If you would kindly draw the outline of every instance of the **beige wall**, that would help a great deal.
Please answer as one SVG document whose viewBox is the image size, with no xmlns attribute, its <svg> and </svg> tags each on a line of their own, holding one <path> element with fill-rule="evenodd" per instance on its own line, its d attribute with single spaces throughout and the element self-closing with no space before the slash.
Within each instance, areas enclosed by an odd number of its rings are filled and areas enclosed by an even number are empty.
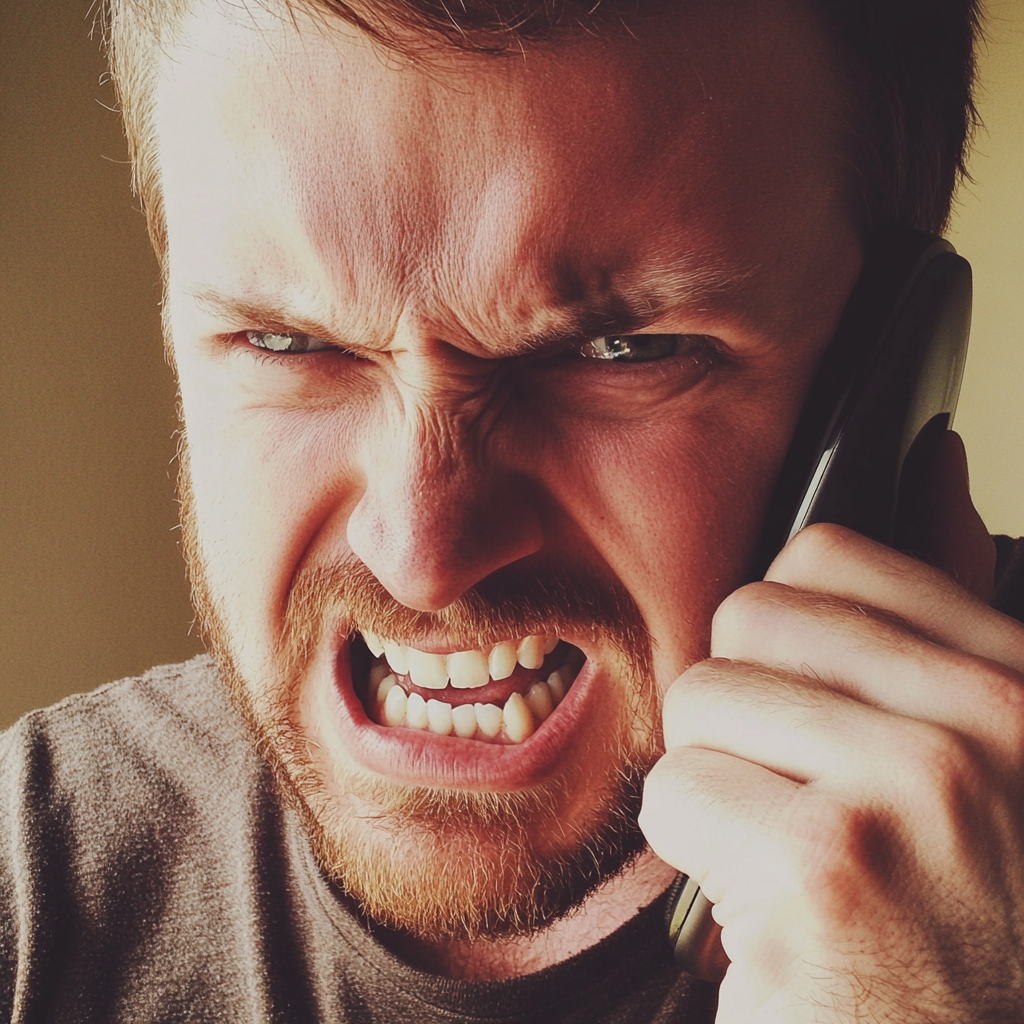
<svg viewBox="0 0 1024 1024">
<path fill-rule="evenodd" d="M 108 87 L 99 85 L 104 66 L 96 44 L 88 39 L 87 0 L 49 0 L 39 3 L 0 2 L 0 508 L 0 725 L 29 709 L 164 661 L 181 659 L 200 647 L 188 634 L 191 617 L 176 542 L 172 476 L 174 387 L 159 346 L 157 271 L 129 191 L 123 139 Z"/>
<path fill-rule="evenodd" d="M 146 244 L 143 223 L 130 198 L 118 118 L 101 105 L 113 102 L 96 45 L 88 39 L 87 0 L 0 5 L 0 464 L 0 726 L 29 709 L 163 661 L 179 660 L 200 648 L 188 631 L 191 616 L 176 547 L 172 478 L 173 386 L 160 352 L 156 269 Z M 1024 0 L 992 0 L 981 107 L 989 129 L 981 135 L 972 168 L 977 182 L 962 196 L 952 237 L 977 270 L 975 330 L 958 425 L 968 441 L 977 501 L 993 529 L 1024 534 L 1024 406 L 1017 397 L 1024 377 L 1024 278 Z"/>
<path fill-rule="evenodd" d="M 1024 247 L 1024 0 L 988 0 L 987 44 L 982 53 L 979 104 L 985 125 L 977 138 L 970 169 L 975 182 L 962 188 L 949 237 L 974 266 L 975 300 L 971 347 L 956 424 L 967 444 L 975 502 L 992 531 L 1024 535 Z"/>
</svg>

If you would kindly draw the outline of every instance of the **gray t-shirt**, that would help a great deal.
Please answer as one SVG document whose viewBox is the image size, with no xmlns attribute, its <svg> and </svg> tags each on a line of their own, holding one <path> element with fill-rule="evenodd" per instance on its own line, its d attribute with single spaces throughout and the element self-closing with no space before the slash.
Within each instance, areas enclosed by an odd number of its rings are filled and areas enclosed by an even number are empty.
<svg viewBox="0 0 1024 1024">
<path fill-rule="evenodd" d="M 681 975 L 670 962 L 660 904 L 648 908 L 604 941 L 565 963 L 526 977 L 500 982 L 462 983 L 414 970 L 389 953 L 351 913 L 343 896 L 320 875 L 294 809 L 278 794 L 209 660 L 203 656 L 183 665 L 163 667 L 28 715 L 0 738 L 0 1019 L 18 1022 L 66 1021 L 391 1022 L 615 1022 L 711 1022 L 717 990 Z"/>
</svg>

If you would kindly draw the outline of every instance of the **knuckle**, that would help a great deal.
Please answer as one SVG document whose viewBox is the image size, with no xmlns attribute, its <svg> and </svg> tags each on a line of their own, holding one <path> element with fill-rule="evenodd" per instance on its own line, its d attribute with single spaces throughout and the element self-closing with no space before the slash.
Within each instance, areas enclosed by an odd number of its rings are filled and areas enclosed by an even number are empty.
<svg viewBox="0 0 1024 1024">
<path fill-rule="evenodd" d="M 848 910 L 855 909 L 855 901 L 865 895 L 864 884 L 879 891 L 889 888 L 920 854 L 915 837 L 928 833 L 930 849 L 953 849 L 961 842 L 965 823 L 975 820 L 985 785 L 986 770 L 975 748 L 966 738 L 943 726 L 916 721 L 900 732 L 899 771 L 890 771 L 869 799 L 863 793 L 851 800 L 838 797 L 822 800 L 796 838 L 796 867 L 807 891 L 827 902 L 828 914 L 843 912 L 842 901 L 850 899 Z"/>
<path fill-rule="evenodd" d="M 719 685 L 724 674 L 728 672 L 731 662 L 721 658 L 709 658 L 693 664 L 672 684 L 666 694 L 666 700 L 684 701 L 700 691 L 715 688 Z"/>
<path fill-rule="evenodd" d="M 912 723 L 903 740 L 903 757 L 908 760 L 912 774 L 924 778 L 943 778 L 962 770 L 968 757 L 966 745 L 961 737 L 948 728 L 936 724 L 917 721 Z"/>
<path fill-rule="evenodd" d="M 666 755 L 658 759 L 645 778 L 643 786 L 642 808 L 640 813 L 641 827 L 644 816 L 650 817 L 656 814 L 665 798 L 672 779 L 672 764 Z"/>
<path fill-rule="evenodd" d="M 687 707 L 690 696 L 687 680 L 691 677 L 692 667 L 670 686 L 663 697 L 662 710 L 663 727 L 668 741 L 670 732 L 677 722 L 684 722 L 687 717 Z"/>
<path fill-rule="evenodd" d="M 724 657 L 711 657 L 689 667 L 666 692 L 666 706 L 670 703 L 673 709 L 691 711 L 695 706 L 727 698 L 748 688 L 750 676 L 757 674 L 755 667 L 743 662 Z"/>
<path fill-rule="evenodd" d="M 712 619 L 712 644 L 719 643 L 740 631 L 754 599 L 751 589 L 757 584 L 749 584 L 728 595 L 717 608 Z"/>
<path fill-rule="evenodd" d="M 894 876 L 900 855 L 898 845 L 893 840 L 894 828 L 888 816 L 876 808 L 835 802 L 826 804 L 818 809 L 813 826 L 803 838 L 797 867 L 805 892 L 823 917 L 845 919 L 857 910 L 866 893 L 865 886 L 886 885 Z"/>
<path fill-rule="evenodd" d="M 771 573 L 773 579 L 784 580 L 791 577 L 798 581 L 816 578 L 838 558 L 849 559 L 862 543 L 862 538 L 849 528 L 829 523 L 817 523 L 804 528 L 789 541 L 774 561 Z"/>
<path fill-rule="evenodd" d="M 983 769 L 976 749 L 964 736 L 945 726 L 922 722 L 910 723 L 902 739 L 901 759 L 903 767 L 899 777 L 904 803 L 911 808 L 930 808 L 939 813 L 942 808 L 952 810 L 975 798 Z"/>
<path fill-rule="evenodd" d="M 644 780 L 641 809 L 638 818 L 639 825 L 649 840 L 676 826 L 682 816 L 681 811 L 694 789 L 700 785 L 694 771 L 693 758 L 686 749 L 666 752 L 654 765 Z"/>
<path fill-rule="evenodd" d="M 731 663 L 722 659 L 709 659 L 690 666 L 668 689 L 663 698 L 662 715 L 664 738 L 667 747 L 674 747 L 686 744 L 697 726 L 701 708 L 727 685 Z"/>
<path fill-rule="evenodd" d="M 717 608 L 712 620 L 712 649 L 725 653 L 735 648 L 744 648 L 749 645 L 749 639 L 770 625 L 777 603 L 779 587 L 772 583 L 757 582 L 746 585 L 731 593 Z"/>
<path fill-rule="evenodd" d="M 1021 685 L 1020 677 L 1009 671 L 999 671 L 990 678 L 990 702 L 992 710 L 989 718 L 993 725 L 993 740 L 1008 768 L 1016 775 L 1024 774 L 1024 689 Z"/>
</svg>

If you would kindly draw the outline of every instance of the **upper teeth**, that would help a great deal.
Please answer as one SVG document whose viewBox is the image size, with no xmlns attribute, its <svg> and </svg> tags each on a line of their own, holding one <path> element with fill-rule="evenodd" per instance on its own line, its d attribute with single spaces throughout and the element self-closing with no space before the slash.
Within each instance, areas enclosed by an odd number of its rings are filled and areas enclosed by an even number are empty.
<svg viewBox="0 0 1024 1024">
<path fill-rule="evenodd" d="M 555 634 L 539 634 L 529 635 L 517 641 L 502 641 L 485 650 L 466 650 L 445 655 L 426 652 L 379 638 L 365 629 L 362 634 L 367 646 L 375 656 L 379 657 L 383 654 L 392 670 L 399 675 L 408 675 L 416 686 L 429 689 L 444 689 L 450 682 L 453 687 L 464 689 L 482 687 L 492 680 L 506 679 L 515 669 L 517 662 L 527 669 L 533 670 L 541 668 L 545 657 L 557 646 L 558 638 Z"/>
<path fill-rule="evenodd" d="M 372 720 L 378 724 L 393 728 L 400 727 L 447 736 L 454 734 L 460 738 L 491 742 L 519 744 L 528 738 L 552 713 L 565 696 L 581 666 L 581 653 L 570 651 L 564 665 L 549 674 L 548 680 L 537 680 L 523 693 L 513 690 L 501 704 L 475 702 L 455 705 L 436 699 L 426 699 L 417 691 L 407 692 L 385 662 L 379 660 L 370 668 L 366 707 Z"/>
</svg>

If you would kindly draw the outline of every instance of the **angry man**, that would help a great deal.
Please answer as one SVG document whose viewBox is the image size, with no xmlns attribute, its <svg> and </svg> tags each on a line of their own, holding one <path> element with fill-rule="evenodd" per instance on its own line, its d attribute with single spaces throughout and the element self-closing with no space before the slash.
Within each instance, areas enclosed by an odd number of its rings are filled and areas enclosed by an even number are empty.
<svg viewBox="0 0 1024 1024">
<path fill-rule="evenodd" d="M 0 1009 L 8 1020 L 667 1022 L 1018 1022 L 1024 993 L 1024 627 L 992 607 L 992 545 L 969 505 L 962 451 L 950 440 L 936 473 L 935 568 L 835 526 L 811 527 L 784 548 L 763 582 L 749 583 L 762 521 L 813 376 L 877 236 L 893 225 L 936 233 L 944 226 L 969 130 L 974 9 L 969 0 L 641 0 L 609 6 L 524 0 L 114 0 L 109 41 L 140 189 L 165 281 L 165 327 L 185 424 L 180 483 L 186 558 L 212 656 L 110 686 L 22 720 L 0 747 Z M 665 893 L 679 870 L 694 877 L 712 902 L 730 964 L 720 990 L 675 968 L 664 932 Z M 1007 543 L 1000 547 L 999 596 L 1021 587 Z"/>
</svg>

